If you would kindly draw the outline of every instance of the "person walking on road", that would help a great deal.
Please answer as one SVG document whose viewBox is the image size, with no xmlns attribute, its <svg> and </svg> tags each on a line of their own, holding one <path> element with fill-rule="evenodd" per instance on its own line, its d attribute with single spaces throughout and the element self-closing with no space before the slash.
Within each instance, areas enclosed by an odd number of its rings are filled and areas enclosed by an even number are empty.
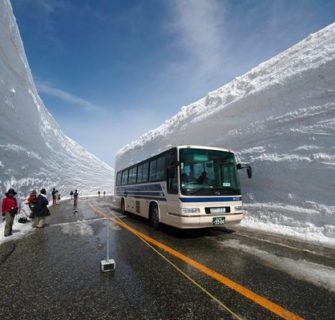
<svg viewBox="0 0 335 320">
<path fill-rule="evenodd" d="M 57 195 L 58 191 L 54 188 L 53 187 L 52 194 L 53 205 L 54 205 L 58 204 L 56 203 Z"/>
<path fill-rule="evenodd" d="M 35 206 L 34 205 L 33 215 L 35 219 L 33 226 L 34 227 L 39 228 L 43 228 L 44 226 L 45 221 L 45 217 L 49 216 L 50 212 L 47 206 L 48 206 L 48 200 L 46 196 L 46 190 L 43 188 L 38 196 L 37 199 Z"/>
<path fill-rule="evenodd" d="M 12 235 L 12 229 L 15 215 L 18 213 L 18 208 L 17 201 L 15 197 L 16 193 L 14 189 L 10 188 L 6 194 L 6 198 L 3 199 L 2 206 L 2 214 L 3 218 L 6 222 L 4 232 L 4 236 L 6 237 Z"/>
<path fill-rule="evenodd" d="M 77 206 L 79 193 L 77 191 L 77 189 L 76 189 L 73 195 L 74 205 L 74 212 L 77 212 Z"/>
</svg>

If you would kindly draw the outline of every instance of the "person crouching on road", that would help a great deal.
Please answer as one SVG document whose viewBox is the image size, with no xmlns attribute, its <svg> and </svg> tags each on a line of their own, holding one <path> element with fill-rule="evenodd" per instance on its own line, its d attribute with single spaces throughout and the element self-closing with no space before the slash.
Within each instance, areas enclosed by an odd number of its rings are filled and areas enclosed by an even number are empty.
<svg viewBox="0 0 335 320">
<path fill-rule="evenodd" d="M 37 198 L 36 203 L 33 210 L 33 215 L 35 219 L 33 226 L 34 227 L 38 228 L 42 228 L 44 227 L 45 217 L 50 215 L 50 212 L 47 206 L 48 204 L 48 200 L 46 196 L 46 191 L 43 187 L 43 189 L 41 189 L 40 193 Z"/>
<path fill-rule="evenodd" d="M 6 237 L 12 235 L 12 229 L 14 221 L 15 214 L 19 213 L 18 212 L 17 199 L 16 201 L 15 195 L 17 194 L 14 189 L 9 189 L 7 193 L 6 194 L 6 198 L 3 199 L 2 206 L 2 214 L 6 222 L 4 232 L 4 236 Z"/>
<path fill-rule="evenodd" d="M 27 200 L 27 203 L 31 212 L 29 216 L 29 218 L 33 218 L 33 210 L 37 200 L 37 194 L 36 190 L 33 190 L 30 194 Z"/>
</svg>

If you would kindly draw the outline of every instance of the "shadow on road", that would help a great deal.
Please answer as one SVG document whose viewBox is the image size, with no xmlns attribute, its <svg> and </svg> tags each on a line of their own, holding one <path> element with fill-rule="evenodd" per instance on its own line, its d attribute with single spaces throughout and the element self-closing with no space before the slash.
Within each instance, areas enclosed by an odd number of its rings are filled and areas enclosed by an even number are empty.
<svg viewBox="0 0 335 320">
<path fill-rule="evenodd" d="M 191 229 L 178 229 L 178 228 L 162 224 L 160 224 L 158 231 L 165 233 L 176 238 L 185 239 L 200 238 L 205 236 L 208 237 L 216 237 L 222 234 L 222 233 L 227 234 L 231 234 L 235 232 L 234 230 L 228 229 L 224 227 L 213 228 Z M 147 219 L 131 213 L 125 213 L 130 219 L 142 223 L 145 228 L 149 228 L 150 232 L 156 232 L 150 226 Z M 114 211 L 120 212 L 119 210 L 108 208 Z"/>
</svg>

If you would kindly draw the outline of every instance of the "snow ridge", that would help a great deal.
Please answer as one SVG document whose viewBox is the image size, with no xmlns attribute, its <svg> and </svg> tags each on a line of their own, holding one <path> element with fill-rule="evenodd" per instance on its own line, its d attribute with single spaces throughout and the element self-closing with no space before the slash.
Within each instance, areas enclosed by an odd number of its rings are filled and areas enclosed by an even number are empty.
<svg viewBox="0 0 335 320">
<path fill-rule="evenodd" d="M 0 191 L 2 195 L 9 187 L 13 187 L 19 191 L 19 197 L 24 198 L 33 188 L 38 189 L 44 187 L 49 191 L 55 186 L 63 196 L 69 194 L 70 190 L 78 189 L 81 194 L 95 193 L 99 190 L 110 193 L 113 189 L 114 170 L 67 136 L 63 132 L 55 120 L 45 107 L 36 89 L 10 2 L 6 0 L 2 0 L 0 4 L 0 135 Z"/>
<path fill-rule="evenodd" d="M 182 144 L 211 145 L 235 150 L 241 161 L 251 163 L 254 170 L 254 178 L 248 181 L 242 172 L 241 181 L 244 192 L 243 197 L 247 214 L 243 224 L 287 234 L 293 234 L 307 240 L 317 240 L 335 245 L 335 173 L 335 24 L 331 24 L 280 54 L 263 63 L 192 104 L 182 107 L 180 112 L 157 128 L 146 133 L 120 150 L 117 155 L 116 170 L 163 150 L 172 145 Z M 310 214 L 305 213 L 311 208 Z"/>
</svg>

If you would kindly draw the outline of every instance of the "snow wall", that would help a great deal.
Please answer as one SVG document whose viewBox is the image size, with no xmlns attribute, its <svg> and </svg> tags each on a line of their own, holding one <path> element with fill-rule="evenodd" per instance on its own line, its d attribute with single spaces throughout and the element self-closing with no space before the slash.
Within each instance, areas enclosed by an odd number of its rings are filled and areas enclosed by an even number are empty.
<svg viewBox="0 0 335 320">
<path fill-rule="evenodd" d="M 19 196 L 24 197 L 34 188 L 38 190 L 43 187 L 50 191 L 55 186 L 62 195 L 69 195 L 70 190 L 78 189 L 80 194 L 88 194 L 95 193 L 99 190 L 112 193 L 114 180 L 114 170 L 68 137 L 64 134 L 57 123 L 45 107 L 37 92 L 27 60 L 11 5 L 8 0 L 0 0 L 0 198 L 9 187 L 13 187 L 20 192 Z"/>
<path fill-rule="evenodd" d="M 253 167 L 254 177 L 248 181 L 245 171 L 240 172 L 242 190 L 246 217 L 241 224 L 254 228 L 273 231 L 306 239 L 335 245 L 335 23 L 301 41 L 286 51 L 267 61 L 196 102 L 182 108 L 180 112 L 157 128 L 145 134 L 119 151 L 116 160 L 116 170 L 164 150 L 169 146 L 180 144 L 188 144 L 217 146 L 234 150 L 242 162 L 250 163 Z"/>
</svg>

